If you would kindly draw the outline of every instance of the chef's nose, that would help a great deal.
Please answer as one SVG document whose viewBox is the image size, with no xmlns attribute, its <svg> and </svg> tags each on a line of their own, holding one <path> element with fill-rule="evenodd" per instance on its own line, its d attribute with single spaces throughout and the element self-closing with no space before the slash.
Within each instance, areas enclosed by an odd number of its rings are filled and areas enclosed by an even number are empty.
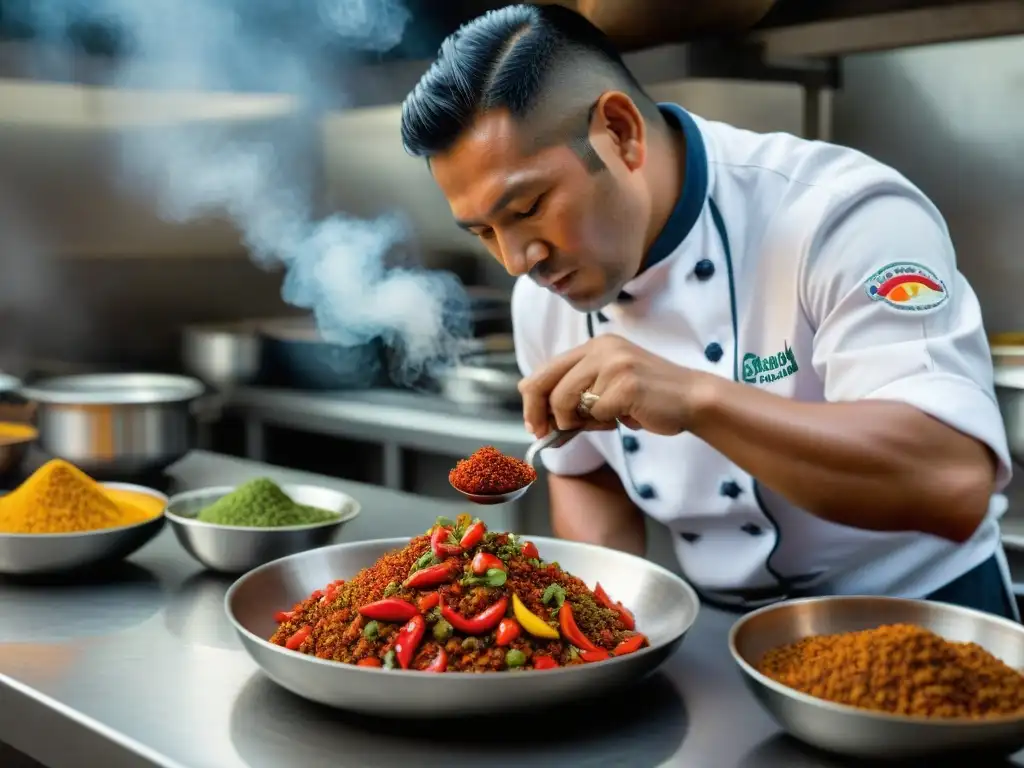
<svg viewBox="0 0 1024 768">
<path fill-rule="evenodd" d="M 507 240 L 501 244 L 506 271 L 512 276 L 517 277 L 528 273 L 538 264 L 547 258 L 549 254 L 549 250 L 543 242 L 538 240 L 532 240 L 517 243 L 513 240 Z"/>
</svg>

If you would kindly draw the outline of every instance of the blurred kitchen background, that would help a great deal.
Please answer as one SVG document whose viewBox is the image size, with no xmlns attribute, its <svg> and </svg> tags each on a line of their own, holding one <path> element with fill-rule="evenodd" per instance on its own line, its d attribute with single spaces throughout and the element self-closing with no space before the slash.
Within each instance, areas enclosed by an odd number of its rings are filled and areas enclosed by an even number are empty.
<svg viewBox="0 0 1024 768">
<path fill-rule="evenodd" d="M 217 451 L 452 499 L 446 473 L 456 459 L 487 443 L 521 456 L 529 442 L 516 409 L 508 311 L 509 279 L 474 240 L 456 228 L 423 163 L 404 155 L 399 136 L 400 101 L 442 38 L 461 21 L 498 2 L 409 3 L 413 18 L 400 44 L 387 53 L 338 60 L 336 100 L 311 108 L 286 94 L 246 90 L 191 93 L 108 87 L 107 74 L 123 53 L 103 25 L 82 25 L 62 41 L 40 41 L 14 0 L 0 1 L 0 370 L 27 382 L 63 374 L 140 371 L 193 374 L 206 380 L 210 392 L 181 418 L 196 419 L 195 441 Z M 679 3 L 689 9 L 687 19 L 662 19 L 656 2 L 582 1 L 631 50 L 628 59 L 656 99 L 677 101 L 702 116 L 762 131 L 785 131 L 857 147 L 898 168 L 934 199 L 948 218 L 965 274 L 979 293 L 990 333 L 1024 332 L 1024 257 L 1024 5 L 1018 2 L 796 1 Z M 470 290 L 473 336 L 457 368 L 403 389 L 386 380 L 390 350 L 375 344 L 341 350 L 321 343 L 307 314 L 280 299 L 282 272 L 256 266 L 227 217 L 173 224 L 161 218 L 157 202 L 115 174 L 124 135 L 157 135 L 169 124 L 217 127 L 233 136 L 260 136 L 284 122 L 309 134 L 288 162 L 302 170 L 319 215 L 339 211 L 363 218 L 398 210 L 412 223 L 408 251 L 428 267 L 453 271 Z M 547 531 L 546 496 L 541 488 L 504 512 L 511 526 L 536 534 Z M 1015 546 L 1024 545 L 1024 471 L 1011 489 L 1006 529 Z M 673 566 L 668 537 L 652 526 L 651 557 Z M 1008 413 L 1018 406 L 1011 386 L 1004 391 Z M 364 373 L 383 360 L 371 389 Z"/>
</svg>

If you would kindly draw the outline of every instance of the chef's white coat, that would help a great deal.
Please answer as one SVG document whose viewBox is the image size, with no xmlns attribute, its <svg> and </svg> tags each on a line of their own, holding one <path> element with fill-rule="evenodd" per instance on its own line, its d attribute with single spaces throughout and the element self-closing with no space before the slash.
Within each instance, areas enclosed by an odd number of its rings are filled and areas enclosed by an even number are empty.
<svg viewBox="0 0 1024 768">
<path fill-rule="evenodd" d="M 957 269 L 955 254 L 943 217 L 923 193 L 894 170 L 854 150 L 783 134 L 759 134 L 695 117 L 676 105 L 662 104 L 661 110 L 683 130 L 687 143 L 686 178 L 677 208 L 649 253 L 645 270 L 626 285 L 617 302 L 586 316 L 524 277 L 515 284 L 512 306 L 516 354 L 524 376 L 553 357 L 600 334 L 616 334 L 679 365 L 731 378 L 780 396 L 810 402 L 882 399 L 906 402 L 988 445 L 999 460 L 998 485 L 1004 487 L 1011 475 L 1007 438 L 994 395 L 991 360 L 977 296 Z M 970 541 L 958 545 L 927 534 L 870 532 L 826 522 L 788 503 L 716 450 L 689 433 L 666 437 L 620 427 L 618 431 L 586 433 L 562 448 L 540 454 L 550 473 L 583 475 L 607 464 L 617 472 L 630 498 L 643 512 L 668 526 L 683 573 L 710 601 L 752 607 L 795 594 L 870 594 L 921 597 L 935 591 L 1001 551 L 995 504 Z"/>
</svg>

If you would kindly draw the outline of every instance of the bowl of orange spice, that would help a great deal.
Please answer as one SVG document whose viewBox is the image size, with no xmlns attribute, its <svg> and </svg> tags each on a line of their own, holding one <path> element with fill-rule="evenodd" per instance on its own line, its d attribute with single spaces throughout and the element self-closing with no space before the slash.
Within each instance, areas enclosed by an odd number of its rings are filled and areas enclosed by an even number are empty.
<svg viewBox="0 0 1024 768">
<path fill-rule="evenodd" d="M 1008 756 L 1024 747 L 1024 627 L 1018 622 L 963 607 L 932 601 L 878 596 L 831 596 L 787 600 L 746 614 L 735 623 L 729 637 L 730 650 L 753 696 L 790 735 L 829 752 L 862 759 L 917 760 L 959 757 L 965 766 L 979 757 Z"/>
<path fill-rule="evenodd" d="M 38 469 L 16 489 L 0 497 L 0 574 L 25 575 L 70 571 L 120 560 L 129 556 L 154 538 L 162 528 L 167 497 L 155 490 L 128 484 L 97 482 L 76 467 L 60 459 L 53 459 Z"/>
</svg>

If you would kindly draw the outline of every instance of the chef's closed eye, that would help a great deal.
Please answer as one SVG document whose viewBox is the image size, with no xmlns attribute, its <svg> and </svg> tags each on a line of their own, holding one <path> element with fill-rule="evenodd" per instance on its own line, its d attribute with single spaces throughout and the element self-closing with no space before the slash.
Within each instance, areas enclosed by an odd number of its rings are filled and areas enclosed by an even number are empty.
<svg viewBox="0 0 1024 768">
<path fill-rule="evenodd" d="M 522 220 L 530 218 L 534 216 L 539 212 L 547 194 L 545 193 L 538 196 L 534 201 L 528 210 L 521 212 L 514 212 L 514 215 L 517 220 Z"/>
</svg>

